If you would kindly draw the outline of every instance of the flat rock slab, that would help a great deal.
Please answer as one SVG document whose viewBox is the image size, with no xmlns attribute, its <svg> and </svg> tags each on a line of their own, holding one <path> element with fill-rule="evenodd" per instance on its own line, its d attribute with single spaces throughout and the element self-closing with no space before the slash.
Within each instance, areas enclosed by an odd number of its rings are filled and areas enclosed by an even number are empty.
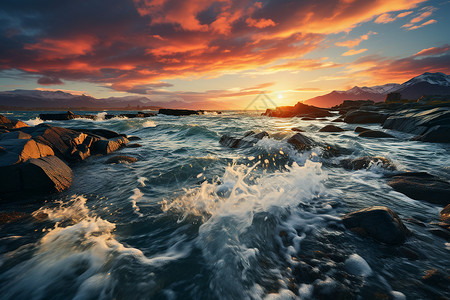
<svg viewBox="0 0 450 300">
<path fill-rule="evenodd" d="M 423 172 L 404 172 L 406 173 L 397 174 L 389 177 L 387 184 L 397 191 L 404 194 L 409 197 L 416 200 L 421 200 L 444 206 L 450 204 L 450 183 L 442 180 L 430 174 Z"/>
<path fill-rule="evenodd" d="M 355 111 L 351 111 L 347 113 L 344 119 L 344 122 L 352 124 L 361 124 L 378 123 L 382 123 L 386 120 L 387 116 L 387 115 L 381 113 L 369 111 L 363 111 L 357 110 Z"/>
<path fill-rule="evenodd" d="M 374 206 L 346 214 L 342 218 L 345 227 L 363 236 L 369 236 L 378 241 L 387 244 L 403 244 L 409 234 L 409 231 L 395 212 L 388 208 L 383 206 Z"/>
<path fill-rule="evenodd" d="M 0 151 L 0 166 L 8 166 L 13 165 L 24 162 L 30 159 L 35 158 L 39 158 L 54 155 L 54 151 L 48 146 L 31 139 L 7 139 L 3 140 L 0 140 L 0 145 L 3 151 Z"/>
</svg>

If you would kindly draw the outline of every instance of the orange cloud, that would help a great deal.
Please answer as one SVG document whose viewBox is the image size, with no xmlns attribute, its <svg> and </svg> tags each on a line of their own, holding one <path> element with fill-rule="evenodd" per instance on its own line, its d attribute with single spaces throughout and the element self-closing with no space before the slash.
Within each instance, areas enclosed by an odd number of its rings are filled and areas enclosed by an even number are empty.
<svg viewBox="0 0 450 300">
<path fill-rule="evenodd" d="M 439 55 L 447 52 L 450 50 L 450 46 L 449 45 L 445 45 L 441 47 L 433 47 L 421 50 L 412 56 L 418 57 L 416 56 L 424 56 Z"/>
<path fill-rule="evenodd" d="M 412 12 L 413 11 L 408 11 L 399 14 L 395 16 L 393 16 L 390 14 L 386 13 L 379 16 L 377 18 L 375 21 L 375 23 L 382 24 L 384 24 L 392 22 L 400 18 L 402 18 L 411 14 Z"/>
<path fill-rule="evenodd" d="M 263 28 L 273 26 L 277 25 L 270 19 L 262 19 L 256 20 L 252 18 L 249 18 L 245 20 L 247 24 L 252 27 Z"/>
<path fill-rule="evenodd" d="M 350 56 L 359 54 L 364 52 L 368 50 L 369 49 L 361 49 L 357 50 L 351 49 L 341 55 L 344 56 Z"/>
<path fill-rule="evenodd" d="M 438 22 L 437 21 L 433 19 L 430 20 L 425 22 L 419 25 L 412 26 L 406 29 L 409 30 L 413 30 L 421 28 L 427 25 L 433 24 Z"/>
<path fill-rule="evenodd" d="M 368 39 L 370 35 L 374 35 L 378 33 L 371 31 L 370 30 L 367 34 L 363 35 L 358 38 L 352 40 L 348 40 L 343 42 L 338 42 L 334 44 L 337 46 L 344 47 L 353 48 L 359 45 L 361 41 L 368 40 Z"/>
</svg>

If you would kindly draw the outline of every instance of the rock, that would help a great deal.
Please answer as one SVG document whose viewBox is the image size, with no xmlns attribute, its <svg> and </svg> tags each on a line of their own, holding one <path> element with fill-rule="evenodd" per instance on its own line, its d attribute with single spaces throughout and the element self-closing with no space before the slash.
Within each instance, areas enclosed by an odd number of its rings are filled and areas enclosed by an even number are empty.
<svg viewBox="0 0 450 300">
<path fill-rule="evenodd" d="M 9 166 L 21 163 L 33 158 L 39 158 L 47 156 L 54 155 L 53 150 L 48 146 L 30 139 L 3 139 L 0 141 L 0 145 L 4 151 L 0 151 L 0 166 Z"/>
<path fill-rule="evenodd" d="M 293 131 L 300 132 L 306 132 L 304 130 L 298 127 L 294 127 L 290 129 Z"/>
<path fill-rule="evenodd" d="M 340 132 L 345 131 L 345 130 L 339 127 L 332 125 L 328 125 L 319 130 L 319 132 Z"/>
<path fill-rule="evenodd" d="M 342 217 L 344 225 L 349 229 L 354 231 L 362 235 L 367 235 L 382 243 L 391 244 L 401 244 L 405 241 L 409 231 L 395 212 L 384 206 L 374 206 L 346 214 Z"/>
<path fill-rule="evenodd" d="M 17 120 L 11 120 L 0 114 L 0 125 L 5 129 L 15 129 L 20 128 L 27 127 L 29 126 L 25 123 L 21 121 Z"/>
<path fill-rule="evenodd" d="M 443 223 L 444 222 L 448 224 L 450 224 L 450 204 L 447 204 L 444 209 L 440 212 L 440 216 Z"/>
<path fill-rule="evenodd" d="M 313 117 L 304 117 L 302 118 L 301 119 L 301 120 L 306 121 L 312 121 L 317 119 Z"/>
<path fill-rule="evenodd" d="M 223 135 L 220 140 L 219 143 L 223 145 L 231 148 L 246 147 L 250 147 L 257 143 L 260 140 L 269 135 L 268 133 L 264 131 L 259 133 L 256 133 L 252 131 L 250 131 L 245 133 L 243 138 L 239 138 L 233 137 L 229 135 Z"/>
<path fill-rule="evenodd" d="M 137 143 L 133 143 L 131 144 L 127 144 L 127 146 L 125 147 L 130 148 L 138 148 L 144 146 L 142 145 Z"/>
<path fill-rule="evenodd" d="M 432 270 L 427 270 L 424 275 L 421 279 L 421 281 L 428 285 L 436 286 L 441 287 L 447 289 L 450 285 L 450 280 L 449 276 L 436 269 L 430 269 Z"/>
<path fill-rule="evenodd" d="M 359 109 L 361 106 L 366 105 L 373 105 L 374 103 L 374 101 L 370 100 L 345 100 L 339 105 L 334 106 L 330 109 L 337 110 L 338 110 L 341 112 L 346 112 L 350 110 L 352 110 Z"/>
<path fill-rule="evenodd" d="M 425 134 L 414 137 L 412 140 L 416 140 L 426 142 L 448 143 L 450 143 L 450 135 L 448 134 L 450 131 L 450 125 L 448 126 L 441 125 L 438 125 L 431 127 Z"/>
<path fill-rule="evenodd" d="M 367 131 L 371 130 L 363 127 L 356 127 L 354 131 L 355 132 L 360 133 L 366 131 Z"/>
<path fill-rule="evenodd" d="M 391 135 L 381 131 L 372 130 L 368 130 L 360 133 L 359 134 L 360 137 L 378 138 L 393 138 L 395 137 Z"/>
<path fill-rule="evenodd" d="M 389 93 L 386 95 L 385 102 L 388 103 L 401 101 L 402 99 L 401 93 L 395 92 L 391 92 L 393 93 Z"/>
<path fill-rule="evenodd" d="M 92 135 L 96 137 L 98 136 L 101 137 L 108 139 L 124 136 L 123 134 L 120 134 L 114 131 L 109 130 L 105 129 L 97 129 L 77 128 L 67 128 L 74 131 L 75 131 L 84 133 L 88 135 Z"/>
<path fill-rule="evenodd" d="M 377 112 L 368 111 L 356 110 L 355 111 L 351 111 L 346 114 L 344 120 L 344 122 L 352 124 L 359 124 L 378 123 L 383 123 L 386 119 L 387 117 L 388 116 Z"/>
<path fill-rule="evenodd" d="M 296 134 L 287 140 L 287 142 L 293 146 L 298 150 L 302 150 L 300 151 L 311 149 L 315 144 L 315 142 L 311 139 L 305 136 L 300 133 L 298 133 Z"/>
<path fill-rule="evenodd" d="M 138 161 L 138 159 L 130 156 L 120 155 L 118 156 L 114 156 L 106 160 L 105 163 L 108 164 L 126 163 L 133 163 Z"/>
<path fill-rule="evenodd" d="M 26 218 L 30 215 L 22 212 L 16 212 L 12 211 L 14 212 L 4 212 L 0 213 L 0 225 L 18 221 Z"/>
<path fill-rule="evenodd" d="M 99 140 L 94 142 L 93 147 L 93 151 L 97 154 L 103 154 L 103 155 L 111 153 L 123 147 L 129 142 L 127 138 L 121 136 L 113 139 L 107 140 Z"/>
<path fill-rule="evenodd" d="M 27 193 L 32 194 L 39 193 L 60 192 L 70 187 L 72 180 L 72 170 L 61 160 L 55 156 L 49 156 L 36 159 L 30 159 L 24 163 L 5 167 L 0 167 L 0 194 L 8 196 L 15 196 L 19 193 Z"/>
<path fill-rule="evenodd" d="M 141 140 L 141 138 L 136 136 L 130 136 L 128 137 L 127 137 L 129 141 L 134 141 Z"/>
<path fill-rule="evenodd" d="M 203 114 L 203 111 L 191 110 L 173 109 L 160 109 L 158 113 L 159 114 L 169 115 L 176 116 L 195 115 Z"/>
<path fill-rule="evenodd" d="M 296 117 L 308 117 L 312 120 L 315 118 L 320 118 L 325 117 L 332 116 L 328 109 L 320 108 L 314 106 L 308 105 L 299 102 L 294 106 L 286 106 L 278 107 L 275 109 L 267 109 L 265 113 L 261 114 L 270 117 L 281 117 L 285 118 Z"/>
<path fill-rule="evenodd" d="M 31 135 L 28 134 L 21 131 L 13 131 L 11 132 L 5 133 L 0 135 L 0 140 L 13 139 L 31 139 Z"/>
<path fill-rule="evenodd" d="M 436 227 L 432 227 L 434 228 L 429 228 L 428 231 L 433 234 L 442 238 L 448 241 L 450 241 L 450 231 L 447 229 Z"/>
<path fill-rule="evenodd" d="M 376 165 L 384 169 L 392 171 L 396 169 L 392 162 L 387 159 L 383 157 L 375 157 L 366 156 L 355 159 L 344 159 L 340 162 L 343 168 L 351 170 L 369 169 L 368 168 L 373 165 Z"/>
<path fill-rule="evenodd" d="M 432 203 L 444 206 L 450 204 L 450 183 L 442 180 L 430 174 L 423 172 L 407 172 L 403 173 L 392 175 L 387 183 L 391 187 L 398 192 L 402 193 L 411 198 L 417 200 L 423 200 Z"/>
</svg>

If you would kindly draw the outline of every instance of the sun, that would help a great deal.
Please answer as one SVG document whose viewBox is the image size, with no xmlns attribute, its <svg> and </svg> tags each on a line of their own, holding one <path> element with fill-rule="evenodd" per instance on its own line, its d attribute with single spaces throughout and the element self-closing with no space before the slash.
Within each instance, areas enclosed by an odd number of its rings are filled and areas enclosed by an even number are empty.
<svg viewBox="0 0 450 300">
<path fill-rule="evenodd" d="M 277 94 L 278 99 L 283 99 L 283 95 L 280 93 Z"/>
</svg>

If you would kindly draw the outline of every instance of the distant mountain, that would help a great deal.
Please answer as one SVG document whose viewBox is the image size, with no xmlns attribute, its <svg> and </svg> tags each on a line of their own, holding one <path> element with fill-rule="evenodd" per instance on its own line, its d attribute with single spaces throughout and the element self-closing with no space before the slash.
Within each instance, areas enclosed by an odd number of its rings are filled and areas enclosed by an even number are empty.
<svg viewBox="0 0 450 300">
<path fill-rule="evenodd" d="M 376 102 L 381 102 L 385 100 L 387 94 L 393 92 L 397 92 L 401 93 L 403 99 L 409 99 L 413 100 L 419 98 L 423 95 L 450 95 L 450 76 L 443 73 L 428 73 L 428 72 L 411 79 L 402 84 L 388 83 L 390 84 L 368 87 L 360 87 L 356 86 L 346 91 L 334 91 L 328 94 L 312 98 L 304 101 L 305 104 L 314 105 L 320 107 L 330 107 L 341 104 L 345 100 L 372 100 Z"/>
</svg>

